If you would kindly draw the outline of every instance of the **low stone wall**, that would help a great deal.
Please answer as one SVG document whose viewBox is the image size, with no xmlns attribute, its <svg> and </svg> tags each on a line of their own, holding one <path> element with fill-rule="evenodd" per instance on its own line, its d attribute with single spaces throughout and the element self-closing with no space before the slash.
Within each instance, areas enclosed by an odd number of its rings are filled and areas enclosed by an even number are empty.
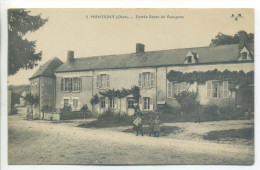
<svg viewBox="0 0 260 170">
<path fill-rule="evenodd" d="M 82 118 L 91 117 L 91 112 L 89 111 L 85 112 L 81 111 L 62 111 L 60 114 L 60 120 L 64 120 L 77 119 Z"/>
<path fill-rule="evenodd" d="M 53 112 L 51 113 L 44 113 L 44 120 L 60 120 L 60 116 L 61 118 L 60 113 L 54 112 Z"/>
</svg>

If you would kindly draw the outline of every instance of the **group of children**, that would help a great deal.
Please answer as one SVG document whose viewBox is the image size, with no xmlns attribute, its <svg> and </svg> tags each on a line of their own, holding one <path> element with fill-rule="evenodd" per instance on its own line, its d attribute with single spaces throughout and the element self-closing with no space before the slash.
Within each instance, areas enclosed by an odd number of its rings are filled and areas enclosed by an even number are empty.
<svg viewBox="0 0 260 170">
<path fill-rule="evenodd" d="M 160 133 L 160 122 L 158 114 L 155 118 L 155 120 L 153 116 L 151 116 L 148 122 L 149 128 L 149 136 L 151 136 L 153 134 L 154 137 L 159 137 Z M 143 137 L 142 123 L 143 125 L 143 117 L 141 112 L 138 112 L 133 122 L 133 128 L 135 132 L 136 130 L 136 136 L 138 136 L 140 132 Z"/>
</svg>

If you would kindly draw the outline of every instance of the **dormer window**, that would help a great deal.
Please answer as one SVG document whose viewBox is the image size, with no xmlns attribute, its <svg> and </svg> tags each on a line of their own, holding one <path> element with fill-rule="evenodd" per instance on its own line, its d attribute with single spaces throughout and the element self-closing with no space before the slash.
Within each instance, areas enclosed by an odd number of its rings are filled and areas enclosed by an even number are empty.
<svg viewBox="0 0 260 170">
<path fill-rule="evenodd" d="M 247 57 L 248 53 L 246 52 L 242 52 L 241 56 L 242 54 L 242 59 L 245 60 L 247 60 Z"/>
<path fill-rule="evenodd" d="M 187 63 L 192 63 L 192 56 L 188 56 L 187 59 Z"/>
<path fill-rule="evenodd" d="M 199 59 L 199 58 L 198 54 L 194 52 L 188 51 L 188 54 L 187 52 L 186 57 L 184 61 L 184 64 L 188 64 L 197 63 Z"/>
</svg>

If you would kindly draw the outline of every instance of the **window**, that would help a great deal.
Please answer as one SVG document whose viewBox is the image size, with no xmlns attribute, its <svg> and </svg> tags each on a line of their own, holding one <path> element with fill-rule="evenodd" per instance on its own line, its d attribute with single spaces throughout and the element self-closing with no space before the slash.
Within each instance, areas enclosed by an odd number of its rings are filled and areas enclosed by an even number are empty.
<svg viewBox="0 0 260 170">
<path fill-rule="evenodd" d="M 81 78 L 62 78 L 61 81 L 61 90 L 64 91 L 81 91 L 81 80 L 82 82 Z"/>
<path fill-rule="evenodd" d="M 228 82 L 226 81 L 208 81 L 206 82 L 207 92 L 207 98 L 228 98 L 229 91 L 228 88 Z"/>
<path fill-rule="evenodd" d="M 64 107 L 68 107 L 69 105 L 69 99 L 64 99 Z"/>
<path fill-rule="evenodd" d="M 247 60 L 247 52 L 242 52 L 242 59 Z"/>
<path fill-rule="evenodd" d="M 128 108 L 134 108 L 134 98 L 130 97 L 128 98 L 127 99 Z"/>
<path fill-rule="evenodd" d="M 100 89 L 109 88 L 110 84 L 109 79 L 109 75 L 105 74 L 99 74 L 101 75 L 97 75 L 97 80 L 96 84 L 97 88 L 102 88 Z"/>
<path fill-rule="evenodd" d="M 138 83 L 140 87 L 146 88 L 153 87 L 155 86 L 155 82 L 154 73 L 149 72 L 145 72 L 143 73 L 139 73 L 139 79 Z"/>
<path fill-rule="evenodd" d="M 175 98 L 175 95 L 177 95 L 185 91 L 187 91 L 187 83 L 185 82 L 180 83 L 174 82 L 168 82 L 168 98 Z"/>
<path fill-rule="evenodd" d="M 109 108 L 114 108 L 114 98 L 109 98 Z"/>
<path fill-rule="evenodd" d="M 150 108 L 150 98 L 148 97 L 143 97 L 143 101 L 144 107 L 143 105 L 144 109 L 145 110 L 149 110 Z"/>
<path fill-rule="evenodd" d="M 78 99 L 73 99 L 73 108 L 74 110 L 78 110 Z"/>
<path fill-rule="evenodd" d="M 100 99 L 100 106 L 101 108 L 105 108 L 105 99 L 106 98 L 102 97 Z"/>
<path fill-rule="evenodd" d="M 192 61 L 192 56 L 188 56 L 187 59 L 187 63 L 191 63 Z"/>
</svg>

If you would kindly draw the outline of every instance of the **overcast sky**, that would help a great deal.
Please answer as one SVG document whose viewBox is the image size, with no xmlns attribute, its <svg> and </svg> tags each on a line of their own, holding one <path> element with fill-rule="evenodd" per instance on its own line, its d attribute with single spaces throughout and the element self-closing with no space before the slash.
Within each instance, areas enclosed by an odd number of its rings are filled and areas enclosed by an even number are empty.
<svg viewBox="0 0 260 170">
<path fill-rule="evenodd" d="M 37 40 L 36 49 L 43 52 L 42 61 L 38 62 L 40 66 L 55 56 L 66 62 L 67 50 L 74 50 L 75 58 L 103 55 L 131 53 L 135 52 L 135 43 L 141 43 L 145 44 L 145 50 L 148 51 L 181 48 L 207 46 L 210 44 L 210 40 L 216 36 L 218 32 L 233 35 L 240 30 L 244 30 L 250 33 L 254 33 L 254 11 L 251 9 L 161 9 L 68 9 L 30 9 L 31 15 L 42 14 L 42 18 L 49 18 L 49 20 L 45 25 L 35 32 L 25 35 L 30 40 Z M 28 78 L 32 76 L 39 66 L 31 70 L 20 70 L 16 75 L 8 77 L 8 84 L 16 85 L 25 84 L 29 84 Z M 128 19 L 94 19 L 89 15 L 103 15 L 128 16 Z M 236 21 L 231 17 L 232 14 L 237 15 L 240 13 L 244 16 Z M 183 18 L 175 19 L 171 18 L 167 18 L 167 15 L 174 16 L 183 16 Z M 139 16 L 148 16 L 148 18 L 136 18 L 137 14 Z M 154 16 L 160 16 L 157 18 L 149 18 L 149 15 Z M 166 18 L 159 18 L 162 16 L 166 16 Z"/>
</svg>

